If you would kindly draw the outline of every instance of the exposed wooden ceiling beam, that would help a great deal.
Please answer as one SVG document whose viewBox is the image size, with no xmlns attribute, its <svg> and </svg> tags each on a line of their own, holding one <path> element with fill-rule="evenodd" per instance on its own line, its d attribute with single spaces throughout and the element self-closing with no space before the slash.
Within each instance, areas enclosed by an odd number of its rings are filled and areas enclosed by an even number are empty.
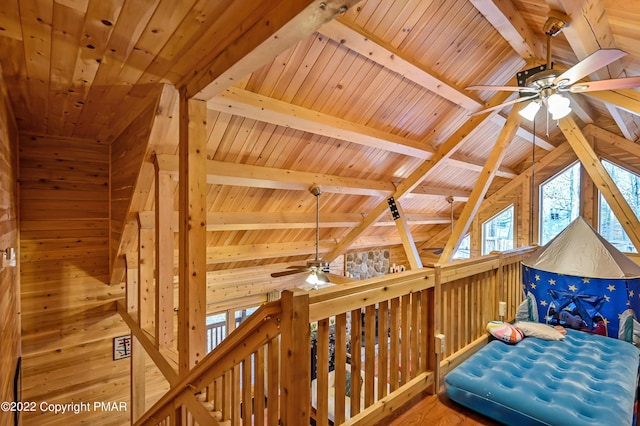
<svg viewBox="0 0 640 426">
<path fill-rule="evenodd" d="M 185 85 L 187 97 L 193 97 L 197 95 L 200 99 L 207 100 L 248 75 L 273 58 L 299 41 L 309 36 L 324 23 L 333 19 L 359 1 L 357 0 L 313 0 L 282 0 L 275 5 L 266 3 L 262 4 L 249 0 L 232 2 L 228 16 L 223 16 L 200 38 L 204 44 L 195 43 L 193 47 L 194 53 L 204 56 L 194 71 L 176 84 L 177 88 Z M 223 40 L 222 49 L 211 47 L 211 40 Z M 255 16 L 255 11 L 267 11 L 263 16 Z"/>
<path fill-rule="evenodd" d="M 637 217 L 604 167 L 573 119 L 569 115 L 559 121 L 559 125 L 568 142 L 578 157 L 582 165 L 602 194 L 616 217 L 625 231 L 636 250 L 640 251 L 640 222 Z"/>
<path fill-rule="evenodd" d="M 418 66 L 400 50 L 372 34 L 344 19 L 339 18 L 326 24 L 319 29 L 320 33 L 388 69 L 397 73 L 434 93 L 471 112 L 476 112 L 484 108 L 483 103 L 443 79 L 430 70 Z M 551 150 L 555 147 L 543 138 L 537 136 L 537 145 L 546 150 Z M 502 127 L 507 119 L 499 114 L 493 114 L 490 119 L 496 124 Z M 528 141 L 532 140 L 531 132 L 523 128 L 519 128 L 517 135 Z"/>
<path fill-rule="evenodd" d="M 570 94 L 569 95 L 571 102 L 571 107 L 574 114 L 585 124 L 590 124 L 594 122 L 593 118 L 596 114 L 592 106 L 586 101 L 586 97 L 579 94 L 574 95 Z"/>
<path fill-rule="evenodd" d="M 591 92 L 584 93 L 588 96 L 603 101 L 607 104 L 611 104 L 633 114 L 640 116 L 640 93 L 634 90 L 629 89 L 625 90 L 615 90 Z M 636 140 L 632 137 L 624 136 L 632 140 Z"/>
<path fill-rule="evenodd" d="M 447 163 L 453 166 L 477 172 L 481 172 L 485 163 L 457 153 L 456 158 L 451 158 L 447 160 Z M 500 166 L 496 172 L 496 176 L 512 179 L 518 176 L 518 173 L 514 170 L 508 167 Z M 539 143 L 536 139 L 536 145 Z"/>
<path fill-rule="evenodd" d="M 341 140 L 352 142 L 361 145 L 418 158 L 430 158 L 434 151 L 432 147 L 422 142 L 395 135 L 305 108 L 272 98 L 238 88 L 233 86 L 208 102 L 209 108 L 215 110 L 295 129 Z"/>
<path fill-rule="evenodd" d="M 431 71 L 418 66 L 399 49 L 385 42 L 373 34 L 366 32 L 345 19 L 339 18 L 326 24 L 319 28 L 318 32 L 394 72 L 416 83 L 430 91 L 469 111 L 474 112 L 481 110 L 483 106 L 482 102 L 466 94 Z"/>
<path fill-rule="evenodd" d="M 543 60 L 546 55 L 545 47 L 528 25 L 521 14 L 509 0 L 469 0 L 473 4 L 522 58 L 530 60 Z M 574 111 L 586 124 L 593 121 L 591 117 L 593 113 L 585 102 L 581 102 L 574 97 L 573 102 Z M 548 151 L 554 150 L 554 146 L 540 136 L 536 134 L 536 145 Z M 524 135 L 521 127 L 516 134 L 528 141 L 532 140 L 532 134 Z M 504 117 L 497 115 L 501 119 L 506 120 Z"/>
<path fill-rule="evenodd" d="M 544 134 L 535 134 L 535 140 L 536 146 L 543 149 L 547 151 L 551 151 L 555 149 L 555 145 L 551 144 L 545 136 Z M 532 143 L 533 137 L 533 132 L 528 129 L 524 127 L 520 126 L 516 131 L 516 135 L 520 137 L 526 141 Z M 506 123 L 506 119 L 503 115 L 499 114 L 495 114 L 492 119 L 493 123 L 503 128 Z"/>
<path fill-rule="evenodd" d="M 279 229 L 316 228 L 315 213 L 303 213 L 281 212 L 274 213 L 262 212 L 208 212 L 207 217 L 207 232 L 223 231 Z M 362 215 L 358 213 L 321 213 L 319 225 L 320 228 L 354 227 L 358 225 L 362 219 Z M 449 215 L 415 213 L 406 213 L 407 222 L 411 225 L 449 224 L 451 220 Z M 154 211 L 144 211 L 139 213 L 139 221 L 150 228 L 155 226 Z M 386 216 L 371 226 L 395 226 L 390 216 Z M 175 233 L 178 225 L 177 212 L 174 212 L 173 222 Z"/>
<path fill-rule="evenodd" d="M 595 139 L 594 150 L 600 157 L 616 164 L 636 174 L 640 174 L 640 169 L 636 164 L 632 164 L 620 158 L 616 155 L 612 155 L 611 150 L 607 147 L 612 147 L 631 154 L 631 158 L 640 158 L 640 145 L 594 125 L 589 125 L 582 129 L 583 132 L 586 137 L 591 137 Z"/>
<path fill-rule="evenodd" d="M 452 233 L 439 258 L 439 263 L 446 263 L 450 261 L 458 248 L 479 208 L 493 179 L 498 168 L 504 157 L 506 149 L 515 136 L 516 130 L 520 123 L 521 118 L 519 112 L 523 105 L 521 104 L 515 104 L 510 113 L 505 126 L 500 133 L 496 142 L 487 160 L 486 164 L 477 181 L 472 192 L 469 200 L 465 205 L 459 218 L 455 223 Z"/>
<path fill-rule="evenodd" d="M 473 5 L 502 36 L 521 57 L 530 61 L 541 60 L 545 57 L 544 46 L 528 25 L 520 12 L 516 9 L 511 1 L 503 0 L 470 0 Z M 556 147 L 550 143 L 541 135 L 536 135 L 536 145 L 543 149 L 550 151 Z M 527 141 L 532 141 L 532 133 L 520 126 L 517 131 L 517 135 Z M 503 126 L 507 120 L 504 116 L 496 114 L 493 120 L 496 124 Z"/>
<path fill-rule="evenodd" d="M 430 185 L 418 185 L 409 193 L 404 196 L 404 198 L 411 199 L 421 197 L 427 197 L 438 198 L 439 200 L 446 201 L 450 196 L 454 201 L 461 202 L 465 202 L 469 200 L 470 191 L 445 188 L 434 187 Z"/>
<path fill-rule="evenodd" d="M 623 150 L 633 155 L 637 158 L 640 158 L 640 145 L 626 139 L 601 128 L 595 125 L 587 125 L 583 130 L 584 136 L 591 136 L 595 137 L 598 143 L 603 142 L 605 143 Z"/>
<path fill-rule="evenodd" d="M 537 173 L 555 161 L 562 156 L 570 152 L 571 148 L 569 144 L 565 142 L 557 147 L 555 150 L 547 154 L 543 157 L 537 160 L 533 167 L 531 166 L 524 171 L 516 178 L 512 180 L 499 189 L 484 200 L 479 211 L 485 211 L 494 208 L 495 205 L 508 194 L 518 189 L 519 185 L 528 185 L 530 181 L 533 172 Z"/>
<path fill-rule="evenodd" d="M 208 102 L 209 107 L 218 111 L 230 113 L 257 120 L 333 138 L 344 140 L 366 146 L 424 159 L 430 158 L 433 154 L 434 150 L 427 144 L 367 127 L 291 104 L 234 87 L 227 90 L 219 96 Z M 476 171 L 482 170 L 482 164 L 467 158 L 452 155 L 447 161 L 455 166 Z M 518 174 L 509 168 L 501 167 L 499 175 L 506 178 L 513 178 Z M 536 142 L 547 149 L 554 149 L 553 145 L 543 142 Z"/>
<path fill-rule="evenodd" d="M 308 256 L 315 255 L 315 241 L 303 241 L 301 242 L 290 242 L 244 245 L 232 245 L 213 247 L 207 248 L 207 264 L 215 264 L 231 262 L 251 261 L 251 260 L 297 256 Z M 355 250 L 373 247 L 380 247 L 392 245 L 398 245 L 402 243 L 399 235 L 390 235 L 385 237 L 375 236 L 360 238 L 354 241 L 351 248 Z M 335 246 L 335 241 L 321 241 L 319 247 L 320 257 L 327 261 L 322 254 L 327 252 Z M 423 241 L 430 236 L 423 234 L 416 234 L 413 238 L 417 241 Z M 177 253 L 174 261 L 177 261 Z"/>
<path fill-rule="evenodd" d="M 462 144 L 469 134 L 493 115 L 496 111 L 491 111 L 473 116 L 450 137 L 445 142 L 440 145 L 431 159 L 425 161 L 409 175 L 410 176 L 398 186 L 392 195 L 396 200 L 411 192 L 415 188 L 434 170 L 436 165 L 450 157 Z M 337 245 L 327 256 L 325 260 L 332 261 L 347 250 L 354 242 L 371 224 L 375 223 L 378 219 L 387 209 L 387 205 L 386 200 L 369 212 L 360 225 L 352 229 Z M 503 103 L 511 95 L 508 93 L 501 92 L 492 97 L 486 106 L 489 107 Z"/>
<path fill-rule="evenodd" d="M 579 60 L 584 59 L 594 52 L 602 48 L 616 48 L 615 40 L 608 21 L 604 2 L 595 0 L 547 0 L 547 4 L 554 10 L 560 11 L 569 16 L 571 20 L 570 24 L 563 29 L 563 34 Z M 595 80 L 624 77 L 625 75 L 621 62 L 618 60 L 600 69 L 592 74 Z M 627 126 L 619 112 L 615 110 L 615 103 L 606 102 L 606 106 L 624 136 L 632 140 L 637 139 L 638 134 Z"/>
<path fill-rule="evenodd" d="M 474 6 L 492 25 L 521 57 L 529 60 L 543 58 L 545 57 L 543 45 L 531 30 L 523 17 L 510 0 L 470 0 Z"/>
<path fill-rule="evenodd" d="M 376 181 L 322 174 L 274 168 L 208 160 L 207 165 L 207 184 L 231 185 L 290 190 L 307 190 L 312 185 L 320 185 L 324 192 L 357 195 L 387 197 L 395 190 L 396 185 L 390 182 Z M 156 156 L 159 167 L 169 173 L 177 180 L 177 156 L 161 154 Z M 458 191 L 439 188 L 432 190 L 424 188 L 416 192 L 417 195 L 452 196 L 465 197 Z"/>
<path fill-rule="evenodd" d="M 415 242 L 410 229 L 408 220 L 398 200 L 389 197 L 388 202 L 393 219 L 395 223 L 406 254 L 410 269 L 419 269 L 423 267 Z"/>
</svg>

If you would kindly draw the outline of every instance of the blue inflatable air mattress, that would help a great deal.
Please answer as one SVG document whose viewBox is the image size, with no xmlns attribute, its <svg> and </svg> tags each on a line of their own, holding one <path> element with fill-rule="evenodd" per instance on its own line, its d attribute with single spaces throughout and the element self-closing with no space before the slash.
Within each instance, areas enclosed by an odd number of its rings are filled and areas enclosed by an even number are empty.
<svg viewBox="0 0 640 426">
<path fill-rule="evenodd" d="M 561 341 L 548 341 L 529 337 L 514 345 L 509 345 L 497 340 L 491 342 L 462 363 L 445 377 L 446 392 L 451 400 L 508 425 L 632 425 L 634 421 L 634 406 L 638 381 L 638 368 L 640 360 L 640 351 L 630 343 L 615 339 L 568 329 L 567 337 Z"/>
</svg>

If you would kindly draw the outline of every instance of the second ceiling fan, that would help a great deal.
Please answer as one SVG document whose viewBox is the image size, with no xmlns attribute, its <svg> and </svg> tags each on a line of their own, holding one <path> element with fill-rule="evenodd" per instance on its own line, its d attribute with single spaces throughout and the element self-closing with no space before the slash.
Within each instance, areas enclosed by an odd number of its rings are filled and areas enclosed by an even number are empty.
<svg viewBox="0 0 640 426">
<path fill-rule="evenodd" d="M 307 273 L 307 277 L 305 281 L 308 285 L 304 289 L 317 289 L 326 286 L 331 285 L 331 281 L 329 277 L 329 263 L 319 258 L 319 199 L 322 191 L 319 186 L 315 185 L 308 189 L 316 198 L 316 227 L 315 256 L 314 260 L 307 261 L 306 265 L 294 266 L 290 266 L 287 270 L 270 274 L 274 278 L 303 273 Z"/>
</svg>

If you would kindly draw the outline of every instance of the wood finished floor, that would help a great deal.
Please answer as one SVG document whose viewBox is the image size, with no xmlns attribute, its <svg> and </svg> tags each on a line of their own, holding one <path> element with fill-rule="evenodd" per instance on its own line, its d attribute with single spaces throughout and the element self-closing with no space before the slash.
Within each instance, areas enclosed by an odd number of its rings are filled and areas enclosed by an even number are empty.
<svg viewBox="0 0 640 426">
<path fill-rule="evenodd" d="M 411 426 L 415 425 L 444 426 L 460 425 L 469 426 L 496 426 L 500 424 L 457 404 L 449 399 L 445 392 L 441 392 L 437 395 L 430 395 L 425 393 L 418 396 L 383 422 L 378 423 L 377 426 Z"/>
</svg>

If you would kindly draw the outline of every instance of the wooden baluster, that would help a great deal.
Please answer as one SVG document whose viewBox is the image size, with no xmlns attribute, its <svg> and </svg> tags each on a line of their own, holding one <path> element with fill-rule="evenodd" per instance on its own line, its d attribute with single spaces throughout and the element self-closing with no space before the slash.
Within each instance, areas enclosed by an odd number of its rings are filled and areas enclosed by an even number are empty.
<svg viewBox="0 0 640 426">
<path fill-rule="evenodd" d="M 265 352 L 265 348 L 263 345 L 254 355 L 254 402 L 253 400 L 254 408 L 254 426 L 263 426 L 265 418 Z"/>
<path fill-rule="evenodd" d="M 249 356 L 241 362 L 242 378 L 241 388 L 242 388 L 241 412 L 243 425 L 252 425 L 252 363 L 252 356 Z"/>
<path fill-rule="evenodd" d="M 361 354 L 362 332 L 362 313 L 360 307 L 358 309 L 351 311 L 351 342 L 350 346 L 351 352 L 351 358 L 350 371 L 351 379 L 350 402 L 350 413 L 352 418 L 361 411 L 360 401 L 361 395 Z"/>
<path fill-rule="evenodd" d="M 418 357 L 420 343 L 419 342 L 420 333 L 419 322 L 420 321 L 419 314 L 419 310 L 420 292 L 415 292 L 410 295 L 411 301 L 411 339 L 410 343 L 411 351 L 410 364 L 412 368 L 409 373 L 411 378 L 415 377 L 420 370 L 419 355 Z"/>
<path fill-rule="evenodd" d="M 401 384 L 407 383 L 410 377 L 411 368 L 410 357 L 410 351 L 411 333 L 410 326 L 411 322 L 410 315 L 410 303 L 411 299 L 409 294 L 402 296 L 401 303 L 401 378 Z"/>
<path fill-rule="evenodd" d="M 279 423 L 280 415 L 279 405 L 280 385 L 280 347 L 281 337 L 279 336 L 269 342 L 267 346 L 268 365 L 267 374 L 267 425 L 275 425 Z"/>
<path fill-rule="evenodd" d="M 324 425 L 328 424 L 328 389 L 329 361 L 328 357 L 329 353 L 329 323 L 328 319 L 322 319 L 317 322 L 317 358 L 316 367 L 317 371 L 316 384 L 316 394 L 317 398 L 316 415 L 316 420 L 318 425 Z"/>
<path fill-rule="evenodd" d="M 368 305 L 365 309 L 365 361 L 364 370 L 365 374 L 364 381 L 364 409 L 374 403 L 374 385 L 376 350 L 376 335 L 375 331 L 376 325 L 376 309 L 375 305 Z"/>
<path fill-rule="evenodd" d="M 346 404 L 345 397 L 345 392 L 346 374 L 345 370 L 346 358 L 346 313 L 336 315 L 335 330 L 335 364 L 334 381 L 335 385 L 334 394 L 335 399 L 334 404 L 334 424 L 338 425 L 344 422 L 345 418 L 345 408 Z"/>
<path fill-rule="evenodd" d="M 399 298 L 395 298 L 391 300 L 391 313 L 390 336 L 389 373 L 390 389 L 391 392 L 395 391 L 398 387 L 399 381 L 399 343 L 400 339 L 399 330 L 400 326 L 399 311 Z"/>
<path fill-rule="evenodd" d="M 222 402 L 221 406 L 222 416 L 223 421 L 230 420 L 233 414 L 233 410 L 232 408 L 233 402 L 233 398 L 232 385 L 234 368 L 228 370 L 223 374 L 222 381 L 222 391 L 221 396 Z"/>
<path fill-rule="evenodd" d="M 387 395 L 387 391 L 389 380 L 388 376 L 389 370 L 388 362 L 389 342 L 389 306 L 388 301 L 383 301 L 378 304 L 378 386 L 378 399 L 380 399 Z"/>
<path fill-rule="evenodd" d="M 431 355 L 434 374 L 434 384 L 431 393 L 436 394 L 439 392 L 440 380 L 440 371 L 441 349 L 435 339 L 443 330 L 443 317 L 442 313 L 443 299 L 443 294 L 441 280 L 442 269 L 440 265 L 436 265 L 434 277 L 434 298 L 433 311 L 434 324 L 433 326 L 434 350 Z"/>
</svg>

